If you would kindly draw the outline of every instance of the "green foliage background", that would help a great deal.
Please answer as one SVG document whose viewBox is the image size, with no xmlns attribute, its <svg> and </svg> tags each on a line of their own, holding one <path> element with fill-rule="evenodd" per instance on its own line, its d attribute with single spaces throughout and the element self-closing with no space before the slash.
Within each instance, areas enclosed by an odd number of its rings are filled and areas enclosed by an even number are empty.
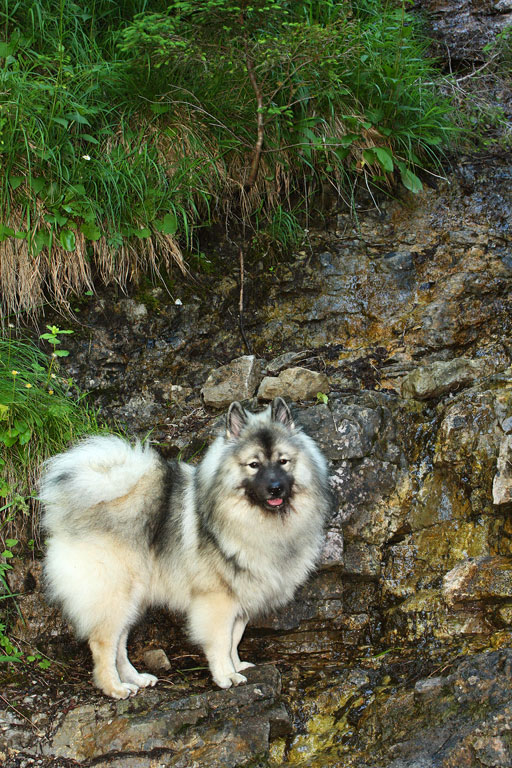
<svg viewBox="0 0 512 768">
<path fill-rule="evenodd" d="M 119 3 L 108 0 L 1 0 L 0 11 L 0 147 L 1 179 L 0 262 L 4 312 L 35 310 L 48 296 L 63 305 L 70 293 L 90 288 L 96 276 L 121 283 L 152 265 L 177 261 L 184 270 L 182 251 L 193 247 L 197 228 L 223 218 L 239 220 L 259 231 L 270 225 L 272 238 L 289 240 L 290 216 L 296 220 L 320 184 L 329 184 L 351 204 L 357 184 L 389 190 L 398 182 L 414 192 L 422 188 L 418 169 L 440 164 L 443 149 L 453 133 L 449 104 L 438 90 L 439 75 L 425 53 L 427 43 L 405 3 L 388 0 L 239 0 L 201 0 L 187 1 L 135 0 Z M 40 277 L 28 285 L 27 271 Z"/>
</svg>

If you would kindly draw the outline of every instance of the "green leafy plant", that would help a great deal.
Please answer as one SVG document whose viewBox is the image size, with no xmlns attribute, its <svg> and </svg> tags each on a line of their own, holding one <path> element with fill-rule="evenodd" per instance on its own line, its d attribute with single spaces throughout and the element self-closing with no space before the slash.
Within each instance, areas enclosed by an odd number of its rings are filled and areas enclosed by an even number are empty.
<svg viewBox="0 0 512 768">
<path fill-rule="evenodd" d="M 32 342 L 9 338 L 0 339 L 0 495 L 4 500 L 1 507 L 0 522 L 3 528 L 22 530 L 29 515 L 34 477 L 41 462 L 48 456 L 61 450 L 72 440 L 85 433 L 99 430 L 94 412 L 87 407 L 83 395 L 75 390 L 71 381 L 61 376 L 55 366 L 59 356 L 45 355 Z M 52 326 L 49 341 L 55 349 L 61 330 Z"/>
<path fill-rule="evenodd" d="M 319 189 L 330 188 L 352 205 L 356 187 L 391 191 L 400 183 L 413 193 L 422 189 L 421 174 L 432 166 L 439 171 L 443 149 L 455 133 L 448 102 L 437 87 L 441 79 L 426 51 L 427 43 L 405 1 L 369 0 L 343 3 L 332 0 L 191 0 L 76 3 L 69 0 L 1 0 L 0 5 L 0 155 L 3 171 L 0 187 L 0 288 L 4 312 L 35 311 L 49 297 L 61 305 L 93 286 L 93 277 L 122 284 L 144 271 L 167 269 L 174 262 L 185 272 L 184 250 L 196 248 L 199 229 L 220 218 L 243 224 L 247 232 L 292 247 Z M 14 264 L 24 265 L 14 275 Z"/>
<path fill-rule="evenodd" d="M 8 579 L 15 548 L 22 545 L 33 551 L 38 542 L 37 505 L 34 489 L 40 466 L 45 458 L 64 449 L 70 441 L 84 434 L 100 431 L 94 412 L 87 408 L 83 395 L 75 390 L 70 380 L 60 375 L 57 361 L 68 351 L 59 349 L 60 336 L 72 332 L 48 325 L 48 333 L 42 334 L 42 339 L 51 345 L 53 352 L 48 356 L 31 342 L 12 338 L 0 338 L 0 538 L 2 550 L 0 556 L 0 661 L 34 663 L 44 669 L 50 663 L 39 654 L 23 654 L 9 637 L 8 620 L 16 611 L 16 595 L 11 592 Z"/>
</svg>

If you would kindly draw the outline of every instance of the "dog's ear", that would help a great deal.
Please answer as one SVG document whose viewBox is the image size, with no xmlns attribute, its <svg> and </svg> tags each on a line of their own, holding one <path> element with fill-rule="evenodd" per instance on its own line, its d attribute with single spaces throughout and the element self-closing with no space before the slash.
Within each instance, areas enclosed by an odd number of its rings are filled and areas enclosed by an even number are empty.
<svg viewBox="0 0 512 768">
<path fill-rule="evenodd" d="M 295 424 L 289 408 L 285 401 L 281 397 L 277 397 L 272 401 L 271 412 L 272 420 L 282 424 L 291 429 L 295 429 Z"/>
<path fill-rule="evenodd" d="M 235 401 L 230 406 L 227 414 L 226 427 L 226 435 L 228 439 L 237 439 L 247 422 L 247 414 L 246 412 L 239 402 Z"/>
</svg>

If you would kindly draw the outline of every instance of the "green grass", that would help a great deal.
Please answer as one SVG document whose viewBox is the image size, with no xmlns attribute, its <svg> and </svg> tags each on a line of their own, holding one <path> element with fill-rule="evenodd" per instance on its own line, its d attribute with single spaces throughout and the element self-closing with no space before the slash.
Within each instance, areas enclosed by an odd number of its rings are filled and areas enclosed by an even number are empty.
<svg viewBox="0 0 512 768">
<path fill-rule="evenodd" d="M 40 337 L 49 347 L 46 355 L 30 341 L 11 338 L 0 338 L 0 662 L 14 662 L 35 663 L 44 669 L 49 663 L 38 655 L 23 654 L 9 634 L 8 625 L 17 612 L 16 596 L 12 593 L 9 583 L 12 558 L 40 547 L 38 520 L 37 482 L 42 462 L 50 456 L 65 449 L 82 435 L 100 431 L 94 411 L 88 408 L 83 396 L 77 392 L 71 381 L 62 376 L 59 370 L 59 359 L 67 355 L 67 351 L 61 348 L 63 338 L 70 332 L 52 326 Z"/>
<path fill-rule="evenodd" d="M 413 192 L 421 190 L 421 169 L 440 166 L 443 152 L 454 133 L 448 101 L 440 95 L 435 64 L 425 56 L 426 42 L 404 3 L 369 0 L 349 3 L 332 0 L 242 0 L 237 11 L 228 0 L 197 0 L 177 3 L 143 0 L 129 2 L 60 0 L 0 0 L 0 161 L 2 165 L 0 240 L 0 285 L 4 314 L 36 311 L 48 298 L 65 307 L 71 294 L 91 289 L 96 281 L 124 283 L 153 267 L 168 268 L 174 261 L 185 272 L 184 252 L 196 247 L 198 229 L 216 221 L 228 221 L 287 246 L 295 239 L 316 190 L 326 185 L 351 201 L 358 186 L 391 191 L 401 184 Z"/>
<path fill-rule="evenodd" d="M 83 396 L 76 391 L 71 381 L 60 375 L 57 360 L 66 353 L 56 344 L 50 341 L 49 354 L 45 355 L 32 342 L 0 338 L 0 539 L 5 543 L 5 537 L 27 538 L 27 530 L 33 539 L 38 537 L 37 524 L 32 514 L 36 482 L 41 463 L 50 456 L 66 448 L 70 442 L 85 434 L 99 431 L 95 413 L 87 407 Z"/>
</svg>

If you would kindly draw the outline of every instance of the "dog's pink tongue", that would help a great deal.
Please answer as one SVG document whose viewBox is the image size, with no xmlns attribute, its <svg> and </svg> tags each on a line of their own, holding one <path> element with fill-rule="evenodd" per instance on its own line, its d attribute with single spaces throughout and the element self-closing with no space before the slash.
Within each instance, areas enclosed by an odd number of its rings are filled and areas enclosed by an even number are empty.
<svg viewBox="0 0 512 768">
<path fill-rule="evenodd" d="M 268 499 L 267 502 L 269 505 L 274 506 L 278 506 L 282 505 L 283 501 L 283 499 L 281 498 L 277 498 L 273 499 Z"/>
</svg>

